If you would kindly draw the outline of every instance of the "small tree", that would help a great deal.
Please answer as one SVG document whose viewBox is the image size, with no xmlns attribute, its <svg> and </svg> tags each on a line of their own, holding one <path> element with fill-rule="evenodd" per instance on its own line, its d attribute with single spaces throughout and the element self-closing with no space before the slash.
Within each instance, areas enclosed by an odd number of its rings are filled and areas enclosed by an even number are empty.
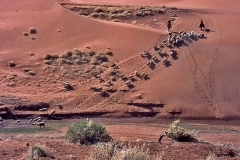
<svg viewBox="0 0 240 160">
<path fill-rule="evenodd" d="M 90 120 L 91 121 L 84 122 L 86 121 L 80 121 L 75 123 L 68 127 L 67 133 L 66 133 L 65 137 L 70 143 L 89 144 L 94 144 L 98 142 L 108 142 L 112 139 L 107 131 L 104 126 L 98 123 L 94 122 Z"/>
</svg>

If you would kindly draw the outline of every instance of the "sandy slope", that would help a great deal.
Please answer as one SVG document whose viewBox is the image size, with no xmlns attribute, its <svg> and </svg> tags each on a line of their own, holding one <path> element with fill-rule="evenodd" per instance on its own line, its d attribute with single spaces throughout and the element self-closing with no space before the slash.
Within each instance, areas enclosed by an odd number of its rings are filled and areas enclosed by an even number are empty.
<svg viewBox="0 0 240 160">
<path fill-rule="evenodd" d="M 55 0 L 23 0 L 18 2 L 12 1 L 2 1 L 0 7 L 0 35 L 0 77 L 1 95 L 24 95 L 26 99 L 30 99 L 41 101 L 52 101 L 50 108 L 54 108 L 56 103 L 64 103 L 65 110 L 58 112 L 76 112 L 98 110 L 96 111 L 145 112 L 160 112 L 156 116 L 174 116 L 168 112 L 184 117 L 239 117 L 239 92 L 240 86 L 238 82 L 240 75 L 237 70 L 239 66 L 238 60 L 239 56 L 238 52 L 240 48 L 238 44 L 239 35 L 238 28 L 240 20 L 238 7 L 240 2 L 236 0 L 226 1 L 209 1 L 205 0 L 191 1 L 187 0 L 159 1 L 154 0 L 142 1 L 105 1 L 87 0 L 83 1 L 71 0 L 75 3 L 83 3 L 129 5 L 163 5 L 189 9 L 188 12 L 178 12 L 179 17 L 173 23 L 173 31 L 194 31 L 206 34 L 206 39 L 201 39 L 197 41 L 193 41 L 186 46 L 176 48 L 178 55 L 178 60 L 170 59 L 170 66 L 166 67 L 159 63 L 154 70 L 147 68 L 146 64 L 147 60 L 142 58 L 138 54 L 154 45 L 160 36 L 160 42 L 168 37 L 166 29 L 158 30 L 147 27 L 141 27 L 125 24 L 94 20 L 82 17 L 60 6 Z M 127 75 L 133 74 L 135 70 L 148 73 L 150 79 L 146 81 L 137 77 L 133 88 L 130 92 L 124 93 L 119 91 L 110 95 L 107 99 L 89 91 L 89 87 L 98 83 L 95 79 L 91 79 L 86 83 L 79 83 L 77 79 L 69 80 L 77 86 L 75 91 L 67 92 L 59 92 L 61 81 L 54 84 L 46 84 L 39 88 L 33 85 L 42 76 L 49 78 L 51 74 L 41 71 L 44 66 L 42 58 L 45 53 L 59 53 L 76 48 L 86 49 L 86 45 L 98 50 L 104 50 L 109 46 L 115 55 L 109 58 L 111 62 L 116 62 L 119 67 L 119 71 Z M 163 108 L 150 108 L 124 105 L 130 101 L 156 103 L 165 103 Z M 16 86 L 12 88 L 7 86 L 8 80 L 12 73 L 17 73 L 20 77 Z M 36 71 L 37 75 L 28 79 L 22 71 L 23 67 L 30 67 Z M 203 19 L 210 32 L 203 32 L 198 29 L 199 19 Z M 37 34 L 25 36 L 22 33 L 27 31 L 30 26 L 37 28 Z M 17 67 L 11 69 L 6 65 L 11 59 L 17 63 Z M 117 80 L 113 86 L 118 89 L 124 86 L 123 82 Z M 140 93 L 144 99 L 135 99 Z M 29 52 L 35 52 L 34 56 L 29 56 Z M 156 54 L 152 49 L 150 54 Z"/>
</svg>

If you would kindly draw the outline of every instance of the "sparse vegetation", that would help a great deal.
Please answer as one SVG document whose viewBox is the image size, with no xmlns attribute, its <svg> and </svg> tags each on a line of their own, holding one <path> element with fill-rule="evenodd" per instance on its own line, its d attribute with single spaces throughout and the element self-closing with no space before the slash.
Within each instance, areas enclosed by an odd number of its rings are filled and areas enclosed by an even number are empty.
<svg viewBox="0 0 240 160">
<path fill-rule="evenodd" d="M 9 61 L 8 64 L 9 67 L 15 67 L 16 65 L 17 64 L 13 61 Z"/>
<path fill-rule="evenodd" d="M 106 51 L 105 49 L 105 54 L 111 56 L 113 56 L 113 54 L 111 50 L 107 49 Z"/>
<path fill-rule="evenodd" d="M 92 56 L 96 54 L 95 51 L 91 50 L 88 52 L 89 57 L 90 56 Z"/>
<path fill-rule="evenodd" d="M 191 141 L 197 141 L 195 137 L 196 137 L 197 133 L 196 131 L 192 131 L 192 132 L 187 131 L 182 127 L 180 125 L 180 121 L 179 119 L 174 121 L 173 122 L 170 126 L 169 125 L 167 136 L 172 139 L 178 141 L 182 142 Z"/>
<path fill-rule="evenodd" d="M 25 36 L 28 36 L 28 33 L 27 32 L 23 32 L 24 37 Z"/>
<path fill-rule="evenodd" d="M 35 72 L 31 70 L 32 71 L 27 72 L 31 75 L 34 76 L 36 75 L 36 72 Z"/>
<path fill-rule="evenodd" d="M 150 156 L 148 152 L 148 149 L 145 144 L 141 145 L 136 145 L 134 146 L 129 143 L 124 142 L 118 143 L 120 142 L 111 141 L 113 142 L 103 143 L 97 144 L 94 149 L 94 150 L 90 156 L 85 159 L 90 160 L 106 159 L 111 160 L 150 160 Z"/>
<path fill-rule="evenodd" d="M 50 151 L 46 146 L 40 145 L 35 145 L 31 147 L 30 146 L 30 150 L 29 148 L 27 159 L 30 160 L 34 160 L 38 159 L 42 157 L 45 157 L 54 158 L 53 153 L 52 155 Z"/>
<path fill-rule="evenodd" d="M 97 65 L 103 62 L 108 61 L 108 59 L 104 53 L 100 52 L 96 54 L 95 54 L 92 59 L 91 64 L 96 65 Z"/>
<path fill-rule="evenodd" d="M 31 68 L 23 68 L 24 73 L 25 72 L 27 72 L 31 71 Z"/>
<path fill-rule="evenodd" d="M 142 7 L 134 6 L 100 6 L 102 7 L 96 6 L 74 6 L 74 11 L 76 11 L 81 15 L 88 16 L 92 18 L 104 18 L 104 19 L 108 18 L 108 20 L 113 20 L 114 22 L 118 22 L 121 20 L 119 19 L 124 20 L 130 17 L 141 17 L 152 16 L 155 14 L 163 14 L 167 9 L 171 9 L 164 6 L 165 7 L 157 6 L 140 6 Z M 72 10 L 73 10 L 73 6 L 65 6 L 67 7 Z"/>
<path fill-rule="evenodd" d="M 68 127 L 67 133 L 66 133 L 65 137 L 70 143 L 87 144 L 94 144 L 100 142 L 108 142 L 112 139 L 107 131 L 104 126 L 98 123 L 97 123 L 90 120 L 88 121 L 80 121 L 75 123 Z"/>
<path fill-rule="evenodd" d="M 60 57 L 56 54 L 52 54 L 48 53 L 44 55 L 43 58 L 45 60 L 53 60 L 58 58 Z"/>
<path fill-rule="evenodd" d="M 31 34 L 36 34 L 37 32 L 37 30 L 33 27 L 29 27 L 28 32 Z"/>
</svg>

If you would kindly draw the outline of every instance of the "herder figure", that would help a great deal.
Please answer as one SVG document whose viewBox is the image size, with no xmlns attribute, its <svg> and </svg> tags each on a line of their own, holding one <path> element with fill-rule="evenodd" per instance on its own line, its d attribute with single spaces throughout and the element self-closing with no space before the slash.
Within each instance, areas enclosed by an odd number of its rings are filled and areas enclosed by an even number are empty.
<svg viewBox="0 0 240 160">
<path fill-rule="evenodd" d="M 167 27 L 169 32 L 170 32 L 170 28 L 172 28 L 171 22 L 170 18 L 169 21 L 167 23 Z"/>
<path fill-rule="evenodd" d="M 202 19 L 201 20 L 199 27 L 201 30 L 205 30 L 205 25 Z"/>
</svg>

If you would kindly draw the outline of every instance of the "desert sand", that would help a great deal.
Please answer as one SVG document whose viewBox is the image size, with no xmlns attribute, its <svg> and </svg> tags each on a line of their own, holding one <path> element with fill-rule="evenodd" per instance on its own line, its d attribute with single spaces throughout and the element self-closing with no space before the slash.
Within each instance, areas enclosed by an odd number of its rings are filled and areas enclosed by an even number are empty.
<svg viewBox="0 0 240 160">
<path fill-rule="evenodd" d="M 117 1 L 77 0 L 68 1 L 40 0 L 24 0 L 18 1 L 0 1 L 0 85 L 1 89 L 0 96 L 0 105 L 3 117 L 10 117 L 6 112 L 10 110 L 11 116 L 39 114 L 38 110 L 43 106 L 39 105 L 36 109 L 28 109 L 32 104 L 43 102 L 48 104 L 48 110 L 55 110 L 57 115 L 83 115 L 87 116 L 94 115 L 113 117 L 152 116 L 159 118 L 171 118 L 180 117 L 185 118 L 238 119 L 240 114 L 239 107 L 239 82 L 240 75 L 237 70 L 239 66 L 238 60 L 240 47 L 238 43 L 239 36 L 238 27 L 240 22 L 239 11 L 239 1 L 235 0 L 228 1 L 186 0 L 159 1 L 153 0 L 130 1 L 124 0 Z M 59 3 L 70 3 L 79 4 L 157 6 L 177 7 L 171 11 L 178 15 L 173 22 L 171 31 L 177 33 L 181 31 L 189 32 L 193 31 L 199 34 L 204 34 L 206 38 L 190 41 L 185 45 L 173 48 L 177 53 L 177 58 L 169 58 L 169 65 L 165 66 L 161 63 L 162 58 L 151 48 L 155 44 L 159 45 L 168 38 L 168 32 L 166 28 L 166 22 L 172 16 L 167 12 L 159 16 L 159 20 L 154 22 L 152 16 L 143 19 L 143 23 L 135 25 L 131 23 L 120 23 L 81 16 L 77 13 L 62 7 Z M 67 50 L 72 51 L 76 48 L 87 53 L 89 50 L 100 51 L 110 50 L 114 55 L 107 55 L 108 61 L 95 66 L 103 71 L 100 75 L 104 82 L 100 82 L 92 75 L 85 73 L 87 69 L 91 67 L 90 63 L 79 65 L 59 65 L 55 63 L 48 65 L 44 64 L 43 56 L 48 53 L 60 55 Z M 127 87 L 122 79 L 117 77 L 110 88 L 115 92 L 106 91 L 107 96 L 101 96 L 101 93 L 89 89 L 94 86 L 101 86 L 105 90 L 110 89 L 105 86 L 109 79 L 108 73 L 114 69 L 118 74 L 133 75 L 135 79 L 132 83 L 132 87 Z M 155 69 L 150 69 L 146 64 L 149 60 L 140 56 L 145 50 L 149 50 L 150 54 L 157 57 L 161 62 L 155 63 Z M 148 79 L 143 79 L 134 75 L 135 71 L 148 74 Z M 198 27 L 201 18 L 204 22 L 207 30 L 202 32 Z M 69 82 L 74 90 L 65 90 L 62 83 Z M 34 27 L 37 32 L 33 34 L 27 32 L 30 27 Z M 81 76 L 72 74 L 73 70 L 81 72 Z M 10 67 L 8 63 L 13 60 L 16 66 Z M 110 68 L 110 64 L 116 64 L 117 69 Z M 62 76 L 64 68 L 68 76 Z M 58 102 L 63 108 L 57 107 Z M 169 52 L 165 45 L 165 51 Z M 91 57 L 87 56 L 89 62 Z M 142 19 L 137 19 L 140 23 Z M 25 31 L 28 35 L 24 36 Z"/>
</svg>

